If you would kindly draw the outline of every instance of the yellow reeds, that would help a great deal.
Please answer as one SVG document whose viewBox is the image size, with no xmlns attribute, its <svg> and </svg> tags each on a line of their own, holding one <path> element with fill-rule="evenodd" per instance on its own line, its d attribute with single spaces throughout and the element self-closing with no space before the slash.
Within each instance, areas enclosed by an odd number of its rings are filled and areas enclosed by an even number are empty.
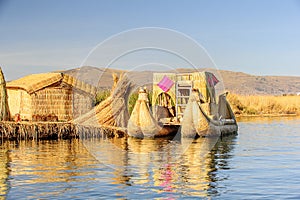
<svg viewBox="0 0 300 200">
<path fill-rule="evenodd" d="M 273 96 L 251 95 L 247 96 L 245 95 L 229 94 L 227 98 L 232 107 L 235 114 L 246 115 L 280 115 L 289 114 L 300 115 L 300 96 Z"/>
<path fill-rule="evenodd" d="M 84 115 L 77 118 L 73 120 L 74 123 L 84 125 L 99 126 L 123 127 L 127 127 L 127 123 L 129 118 L 129 115 L 127 106 L 127 102 L 133 86 L 127 75 L 121 75 L 121 76 L 117 83 L 115 84 L 114 88 L 108 97 L 105 99 L 93 109 L 89 112 Z"/>
<path fill-rule="evenodd" d="M 6 82 L 1 68 L 0 66 L 0 110 L 1 112 L 0 117 L 0 121 L 5 121 L 9 120 L 10 116 L 9 114 L 8 99 L 6 86 Z"/>
<path fill-rule="evenodd" d="M 38 140 L 67 139 L 78 138 L 82 139 L 93 138 L 106 137 L 110 138 L 117 137 L 126 137 L 125 130 L 121 128 L 117 128 L 113 127 L 105 126 L 100 127 L 76 125 L 72 123 L 66 122 L 21 122 L 19 123 L 6 121 L 4 122 L 0 122 L 0 141 L 9 140 Z"/>
<path fill-rule="evenodd" d="M 77 138 L 79 137 L 78 133 L 74 124 L 68 123 L 62 123 L 54 122 L 56 123 L 46 122 L 38 122 L 32 123 L 24 122 L 20 123 L 10 122 L 0 122 L 0 136 L 2 140 L 8 139 L 11 140 L 28 140 L 35 139 L 33 140 L 46 139 L 64 139 Z"/>
</svg>

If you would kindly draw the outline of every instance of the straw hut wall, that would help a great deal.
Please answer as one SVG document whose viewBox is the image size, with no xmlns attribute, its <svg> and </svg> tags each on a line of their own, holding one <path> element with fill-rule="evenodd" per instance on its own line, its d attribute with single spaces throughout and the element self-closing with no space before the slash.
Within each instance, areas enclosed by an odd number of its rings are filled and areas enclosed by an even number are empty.
<svg viewBox="0 0 300 200">
<path fill-rule="evenodd" d="M 7 84 L 8 94 L 8 99 L 10 110 L 12 116 L 19 113 L 22 120 L 37 121 L 68 121 L 92 109 L 96 89 L 93 87 L 62 73 L 48 73 L 44 74 L 33 74 L 11 82 Z"/>
</svg>

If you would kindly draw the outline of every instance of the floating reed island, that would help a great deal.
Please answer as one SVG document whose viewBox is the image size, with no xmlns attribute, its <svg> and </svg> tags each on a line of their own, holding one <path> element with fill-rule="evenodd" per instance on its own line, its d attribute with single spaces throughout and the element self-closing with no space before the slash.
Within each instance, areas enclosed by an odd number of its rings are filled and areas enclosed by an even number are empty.
<svg viewBox="0 0 300 200">
<path fill-rule="evenodd" d="M 105 137 L 109 138 L 118 137 L 125 137 L 126 133 L 124 129 L 119 128 L 115 127 L 103 126 L 99 127 L 89 126 L 83 126 L 68 122 L 20 122 L 18 123 L 9 121 L 0 122 L 0 137 L 2 141 L 5 140 L 45 140 L 68 139 L 79 138 L 84 139 Z"/>
<path fill-rule="evenodd" d="M 196 137 L 221 136 L 237 132 L 237 125 L 234 115 L 226 98 L 226 93 L 216 97 L 215 88 L 218 80 L 211 72 L 197 72 L 185 74 L 167 73 L 153 73 L 152 97 L 146 87 L 138 89 L 141 84 L 136 83 L 133 77 L 128 73 L 118 76 L 113 74 L 114 83 L 110 95 L 96 106 L 93 106 L 98 89 L 71 76 L 61 73 L 35 74 L 10 82 L 6 85 L 2 71 L 0 81 L 1 85 L 0 91 L 2 115 L 0 125 L 0 138 L 13 140 L 46 139 L 60 139 L 102 137 L 125 137 L 129 136 L 141 138 L 149 137 L 151 138 L 158 137 L 173 136 L 180 132 L 182 137 Z M 133 93 L 138 95 L 131 106 L 133 111 L 129 113 L 128 104 Z M 135 93 L 139 89 L 139 94 Z"/>
<path fill-rule="evenodd" d="M 75 126 L 71 123 L 55 122 L 23 122 L 15 123 L 17 122 L 3 121 L 5 122 L 0 122 L 0 136 L 2 140 L 26 140 L 53 139 L 63 139 L 78 138 L 79 136 Z"/>
<path fill-rule="evenodd" d="M 215 86 L 219 81 L 211 72 L 195 72 L 193 73 L 180 74 L 172 73 L 153 73 L 153 80 L 151 100 L 150 102 L 147 87 L 143 88 L 139 88 L 138 96 L 135 101 L 132 112 L 129 114 L 128 104 L 131 94 L 137 90 L 137 86 L 133 78 L 128 74 L 122 75 L 118 81 L 115 81 L 111 95 L 85 115 L 74 120 L 76 124 L 91 126 L 97 124 L 122 128 L 129 136 L 139 138 L 150 138 L 170 136 L 176 135 L 180 132 L 181 137 L 198 137 L 223 136 L 237 133 L 238 128 L 236 120 L 229 104 L 226 99 L 227 92 L 216 97 Z"/>
<path fill-rule="evenodd" d="M 92 110 L 97 89 L 90 85 L 78 80 L 71 76 L 61 73 L 55 73 L 35 74 L 24 77 L 6 84 L 1 68 L 0 69 L 0 106 L 1 111 L 0 120 L 0 138 L 3 140 L 58 139 L 84 138 L 95 137 L 125 137 L 125 130 L 119 127 L 99 124 L 85 125 L 74 123 L 74 119 L 91 110 Z"/>
</svg>

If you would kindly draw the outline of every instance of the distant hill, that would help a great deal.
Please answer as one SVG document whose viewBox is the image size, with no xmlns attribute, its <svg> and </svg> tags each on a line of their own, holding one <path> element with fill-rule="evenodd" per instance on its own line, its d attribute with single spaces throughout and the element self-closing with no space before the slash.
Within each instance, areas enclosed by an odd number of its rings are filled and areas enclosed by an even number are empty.
<svg viewBox="0 0 300 200">
<path fill-rule="evenodd" d="M 292 94 L 297 94 L 300 90 L 300 77 L 286 76 L 256 76 L 247 74 L 240 72 L 225 71 L 221 71 L 222 76 L 227 90 L 232 91 L 238 94 L 269 94 L 273 95 Z"/>
<path fill-rule="evenodd" d="M 223 81 L 225 89 L 233 93 L 247 95 L 271 95 L 294 94 L 300 92 L 300 77 L 286 76 L 258 76 L 250 75 L 245 73 L 221 70 L 216 71 L 211 69 L 202 69 L 215 73 L 218 78 Z M 101 88 L 110 88 L 113 83 L 112 77 L 112 73 L 120 74 L 126 72 L 125 70 L 109 69 L 99 68 L 87 66 L 84 67 L 65 71 L 65 73 L 69 74 L 76 77 L 81 80 L 94 85 Z M 129 72 L 129 76 L 137 83 L 152 83 L 153 71 L 138 71 L 134 72 Z M 182 73 L 186 73 L 195 71 L 195 69 L 185 69 L 176 69 L 176 71 Z M 220 84 L 219 87 L 223 85 Z"/>
</svg>

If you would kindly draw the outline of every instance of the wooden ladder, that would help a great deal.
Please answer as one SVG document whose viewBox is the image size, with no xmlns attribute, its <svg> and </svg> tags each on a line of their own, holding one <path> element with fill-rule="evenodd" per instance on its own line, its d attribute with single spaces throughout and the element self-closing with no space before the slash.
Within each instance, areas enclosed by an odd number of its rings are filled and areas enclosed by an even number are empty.
<svg viewBox="0 0 300 200">
<path fill-rule="evenodd" d="M 177 76 L 177 80 L 175 84 L 176 99 L 176 103 L 175 107 L 176 111 L 176 116 L 177 120 L 181 117 L 182 119 L 184 111 L 186 107 L 192 90 L 193 84 L 192 78 L 191 74 L 178 74 Z"/>
</svg>

